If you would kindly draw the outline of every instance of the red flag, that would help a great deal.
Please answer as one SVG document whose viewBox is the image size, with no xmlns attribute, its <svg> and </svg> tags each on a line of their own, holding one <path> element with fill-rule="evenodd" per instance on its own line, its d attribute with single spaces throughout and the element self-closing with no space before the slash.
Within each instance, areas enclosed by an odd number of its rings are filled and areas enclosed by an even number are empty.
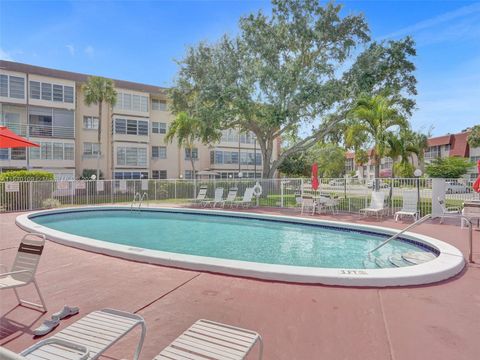
<svg viewBox="0 0 480 360">
<path fill-rule="evenodd" d="M 311 176 L 312 178 L 311 183 L 312 181 L 312 188 L 315 190 L 317 190 L 319 186 L 318 175 L 318 164 L 316 163 L 315 162 L 312 166 Z"/>
<path fill-rule="evenodd" d="M 473 188 L 475 192 L 480 193 L 480 160 L 478 160 L 477 165 L 478 172 L 479 174 L 476 180 L 473 185 Z"/>
</svg>

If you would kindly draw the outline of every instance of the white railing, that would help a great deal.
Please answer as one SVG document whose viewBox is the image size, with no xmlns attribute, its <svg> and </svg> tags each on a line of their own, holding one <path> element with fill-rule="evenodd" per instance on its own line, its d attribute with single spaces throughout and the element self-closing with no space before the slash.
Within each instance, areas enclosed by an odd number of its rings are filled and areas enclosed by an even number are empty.
<svg viewBox="0 0 480 360">
<path fill-rule="evenodd" d="M 289 179 L 220 179 L 204 180 L 198 179 L 195 184 L 192 180 L 182 180 L 178 179 L 164 180 L 151 179 L 145 180 L 85 180 L 27 181 L 0 183 L 0 211 L 20 211 L 41 209 L 52 205 L 71 206 L 105 204 L 130 204 L 136 193 L 145 194 L 151 204 L 187 204 L 189 200 L 195 197 L 200 186 L 207 186 L 209 197 L 213 198 L 215 188 L 222 187 L 226 196 L 229 188 L 238 187 L 239 197 L 243 196 L 245 189 L 254 186 L 257 181 L 261 184 L 263 190 L 258 202 L 260 207 L 294 208 L 299 206 L 295 198 L 305 194 L 324 195 L 336 199 L 338 211 L 353 213 L 368 206 L 372 190 L 372 181 L 343 178 L 331 179 L 321 178 L 318 191 L 312 189 L 310 179 L 300 178 Z M 417 190 L 420 199 L 419 209 L 422 216 L 431 213 L 431 179 L 395 179 L 379 179 L 379 189 L 385 193 L 385 206 L 391 214 L 402 207 L 402 195 L 405 190 Z M 464 200 L 479 199 L 478 194 L 468 192 L 468 187 L 458 187 L 453 193 L 445 195 L 447 206 L 461 206 Z"/>
</svg>

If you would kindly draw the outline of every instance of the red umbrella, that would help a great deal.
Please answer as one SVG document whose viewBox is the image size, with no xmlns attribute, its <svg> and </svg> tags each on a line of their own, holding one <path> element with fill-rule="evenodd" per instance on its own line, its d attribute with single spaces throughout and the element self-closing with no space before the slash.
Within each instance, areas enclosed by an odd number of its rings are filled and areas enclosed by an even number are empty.
<svg viewBox="0 0 480 360">
<path fill-rule="evenodd" d="M 315 190 L 317 190 L 319 186 L 318 175 L 318 164 L 313 162 L 311 174 L 312 178 L 312 188 Z"/>
<path fill-rule="evenodd" d="M 472 186 L 475 192 L 480 193 L 480 160 L 478 160 L 477 165 L 478 172 L 479 174 L 476 181 L 474 182 L 473 186 Z"/>
<path fill-rule="evenodd" d="M 4 126 L 0 126 L 0 148 L 13 148 L 36 147 L 40 147 L 40 145 L 32 142 L 16 134 Z"/>
</svg>

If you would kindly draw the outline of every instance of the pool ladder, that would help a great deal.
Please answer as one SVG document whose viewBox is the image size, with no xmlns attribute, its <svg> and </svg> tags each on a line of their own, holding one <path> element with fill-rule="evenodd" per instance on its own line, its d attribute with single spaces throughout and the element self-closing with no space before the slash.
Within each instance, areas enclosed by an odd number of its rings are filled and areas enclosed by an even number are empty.
<svg viewBox="0 0 480 360">
<path fill-rule="evenodd" d="M 146 200 L 147 206 L 149 206 L 148 194 L 149 193 L 145 192 L 142 194 L 139 192 L 137 192 L 134 196 L 133 200 L 131 204 L 131 210 L 134 210 L 135 208 L 139 211 L 144 201 Z M 138 205 L 136 208 L 135 205 L 138 204 Z"/>
</svg>

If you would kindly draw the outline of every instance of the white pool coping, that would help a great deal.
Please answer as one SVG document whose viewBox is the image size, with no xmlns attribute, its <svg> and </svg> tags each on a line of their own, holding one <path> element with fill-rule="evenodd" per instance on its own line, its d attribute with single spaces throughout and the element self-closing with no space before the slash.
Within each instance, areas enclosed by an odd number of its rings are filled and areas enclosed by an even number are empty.
<svg viewBox="0 0 480 360">
<path fill-rule="evenodd" d="M 140 248 L 83 237 L 55 230 L 36 223 L 29 218 L 36 215 L 97 210 L 122 209 L 130 210 L 129 206 L 94 206 L 65 208 L 37 211 L 20 215 L 16 219 L 16 224 L 23 230 L 45 234 L 48 239 L 61 244 L 85 250 L 140 262 L 237 276 L 276 281 L 360 287 L 379 287 L 417 285 L 433 283 L 451 278 L 461 272 L 465 265 L 463 254 L 454 246 L 428 236 L 410 232 L 402 234 L 403 238 L 418 241 L 439 251 L 440 255 L 433 260 L 419 265 L 397 268 L 373 269 L 351 269 L 308 267 L 260 263 L 183 254 Z M 206 209 L 149 207 L 142 210 L 169 212 L 214 214 L 219 215 L 282 221 L 303 224 L 313 224 L 340 227 L 348 229 L 370 231 L 391 235 L 395 234 L 399 230 L 379 226 L 356 224 L 312 218 L 301 218 L 292 216 L 264 214 Z"/>
</svg>

